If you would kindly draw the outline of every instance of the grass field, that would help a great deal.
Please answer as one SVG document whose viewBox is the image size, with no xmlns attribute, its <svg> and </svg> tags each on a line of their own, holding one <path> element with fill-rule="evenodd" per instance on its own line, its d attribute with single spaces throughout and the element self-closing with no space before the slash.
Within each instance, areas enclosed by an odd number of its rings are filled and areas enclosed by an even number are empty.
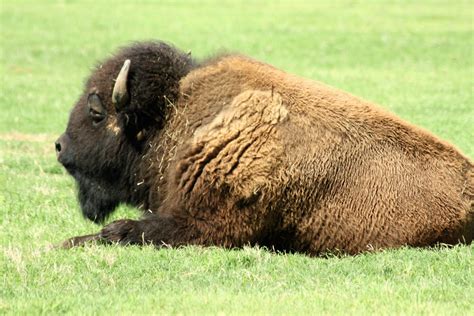
<svg viewBox="0 0 474 316">
<path fill-rule="evenodd" d="M 351 257 L 311 258 L 300 255 L 275 254 L 262 249 L 228 250 L 193 248 L 155 250 L 151 248 L 90 246 L 67 251 L 50 249 L 52 245 L 70 236 L 98 231 L 99 227 L 82 219 L 75 197 L 74 183 L 55 160 L 53 142 L 65 127 L 70 109 L 81 91 L 83 81 L 93 64 L 120 46 L 135 40 L 164 39 L 200 58 L 223 50 L 238 51 L 270 63 L 289 72 L 324 82 L 380 104 L 405 119 L 429 130 L 455 144 L 470 157 L 474 157 L 473 40 L 473 3 L 469 1 L 270 1 L 263 2 L 205 1 L 173 2 L 169 1 L 95 2 L 63 1 L 51 2 L 2 0 L 0 4 L 0 78 L 0 276 L 0 314 L 240 314 L 270 314 L 281 315 L 304 314 L 443 314 L 466 315 L 474 313 L 474 245 L 434 249 L 400 249 Z M 111 219 L 140 216 L 133 210 L 122 206 Z"/>
</svg>

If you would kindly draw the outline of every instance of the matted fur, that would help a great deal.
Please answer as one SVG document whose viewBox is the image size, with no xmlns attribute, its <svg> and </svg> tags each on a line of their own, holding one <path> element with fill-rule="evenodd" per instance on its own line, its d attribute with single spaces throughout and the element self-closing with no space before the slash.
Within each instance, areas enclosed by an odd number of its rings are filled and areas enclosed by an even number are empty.
<svg viewBox="0 0 474 316">
<path fill-rule="evenodd" d="M 320 83 L 300 78 L 243 56 L 227 55 L 198 66 L 186 55 L 160 42 L 133 45 L 110 59 L 93 73 L 86 86 L 86 92 L 96 89 L 108 112 L 107 125 L 94 127 L 81 113 L 86 97 L 81 98 L 73 111 L 66 134 L 75 135 L 71 141 L 76 159 L 86 159 L 67 166 L 78 180 L 81 204 L 84 212 L 89 218 L 102 220 L 120 203 L 128 203 L 149 211 L 141 221 L 121 220 L 109 224 L 98 234 L 70 239 L 63 244 L 67 247 L 93 239 L 126 244 L 184 245 L 188 244 L 233 247 L 258 244 L 286 251 L 297 251 L 313 255 L 335 250 L 353 254 L 368 250 L 406 245 L 427 246 L 439 243 L 471 242 L 474 236 L 474 168 L 472 162 L 449 144 L 366 101 Z M 110 100 L 114 78 L 125 58 L 131 59 L 129 82 L 130 104 L 117 114 Z M 152 66 L 163 55 L 167 56 L 164 74 Z M 148 101 L 163 97 L 163 103 Z M 88 154 L 76 154 L 88 147 Z M 138 118 L 131 125 L 130 117 Z"/>
</svg>

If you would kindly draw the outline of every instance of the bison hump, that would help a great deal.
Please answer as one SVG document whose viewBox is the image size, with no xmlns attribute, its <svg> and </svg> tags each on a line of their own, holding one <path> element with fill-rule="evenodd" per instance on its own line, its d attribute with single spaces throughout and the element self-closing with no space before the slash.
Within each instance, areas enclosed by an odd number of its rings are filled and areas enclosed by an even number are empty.
<svg viewBox="0 0 474 316">
<path fill-rule="evenodd" d="M 185 149 L 177 160 L 174 176 L 174 182 L 179 192 L 187 195 L 202 194 L 211 190 L 218 190 L 224 187 L 243 198 L 250 197 L 262 188 L 272 183 L 271 176 L 281 163 L 282 147 L 279 142 L 278 125 L 284 122 L 288 116 L 288 112 L 284 105 L 280 95 L 271 91 L 247 90 L 236 96 L 230 104 L 222 109 L 211 122 L 198 128 L 188 144 L 184 144 Z"/>
</svg>

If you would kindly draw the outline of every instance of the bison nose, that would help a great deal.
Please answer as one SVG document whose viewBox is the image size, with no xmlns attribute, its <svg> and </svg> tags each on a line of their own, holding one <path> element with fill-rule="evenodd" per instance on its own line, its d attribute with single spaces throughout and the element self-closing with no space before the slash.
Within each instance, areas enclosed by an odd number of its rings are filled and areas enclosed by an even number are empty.
<svg viewBox="0 0 474 316">
<path fill-rule="evenodd" d="M 63 156 L 65 151 L 66 151 L 69 140 L 69 138 L 66 134 L 62 134 L 56 141 L 55 144 L 55 148 L 58 159 L 62 157 L 60 156 Z"/>
<path fill-rule="evenodd" d="M 58 139 L 55 143 L 55 145 L 56 153 L 59 154 L 61 150 L 61 145 Z"/>
<path fill-rule="evenodd" d="M 62 164 L 70 173 L 73 168 L 74 168 L 74 163 L 73 159 L 71 141 L 70 137 L 66 134 L 64 133 L 56 140 L 55 145 L 56 154 L 58 162 Z"/>
</svg>

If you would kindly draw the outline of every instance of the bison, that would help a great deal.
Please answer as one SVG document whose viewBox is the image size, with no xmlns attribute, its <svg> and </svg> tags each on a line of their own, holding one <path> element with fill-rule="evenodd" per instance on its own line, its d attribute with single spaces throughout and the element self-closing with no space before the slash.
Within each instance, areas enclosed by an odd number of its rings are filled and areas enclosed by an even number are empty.
<svg viewBox="0 0 474 316">
<path fill-rule="evenodd" d="M 142 220 L 119 220 L 106 225 L 99 233 L 71 238 L 63 243 L 65 248 L 93 241 L 109 243 L 167 246 L 194 245 L 232 247 L 259 245 L 278 250 L 316 255 L 334 251 L 353 254 L 368 250 L 404 246 L 426 246 L 442 243 L 471 242 L 474 236 L 474 164 L 453 146 L 366 101 L 318 82 L 300 78 L 245 56 L 228 54 L 200 62 L 164 42 L 142 42 L 125 47 L 96 67 L 85 85 L 84 92 L 72 110 L 66 131 L 55 143 L 58 159 L 77 182 L 79 202 L 84 216 L 100 224 L 121 202 L 145 211 Z"/>
</svg>

